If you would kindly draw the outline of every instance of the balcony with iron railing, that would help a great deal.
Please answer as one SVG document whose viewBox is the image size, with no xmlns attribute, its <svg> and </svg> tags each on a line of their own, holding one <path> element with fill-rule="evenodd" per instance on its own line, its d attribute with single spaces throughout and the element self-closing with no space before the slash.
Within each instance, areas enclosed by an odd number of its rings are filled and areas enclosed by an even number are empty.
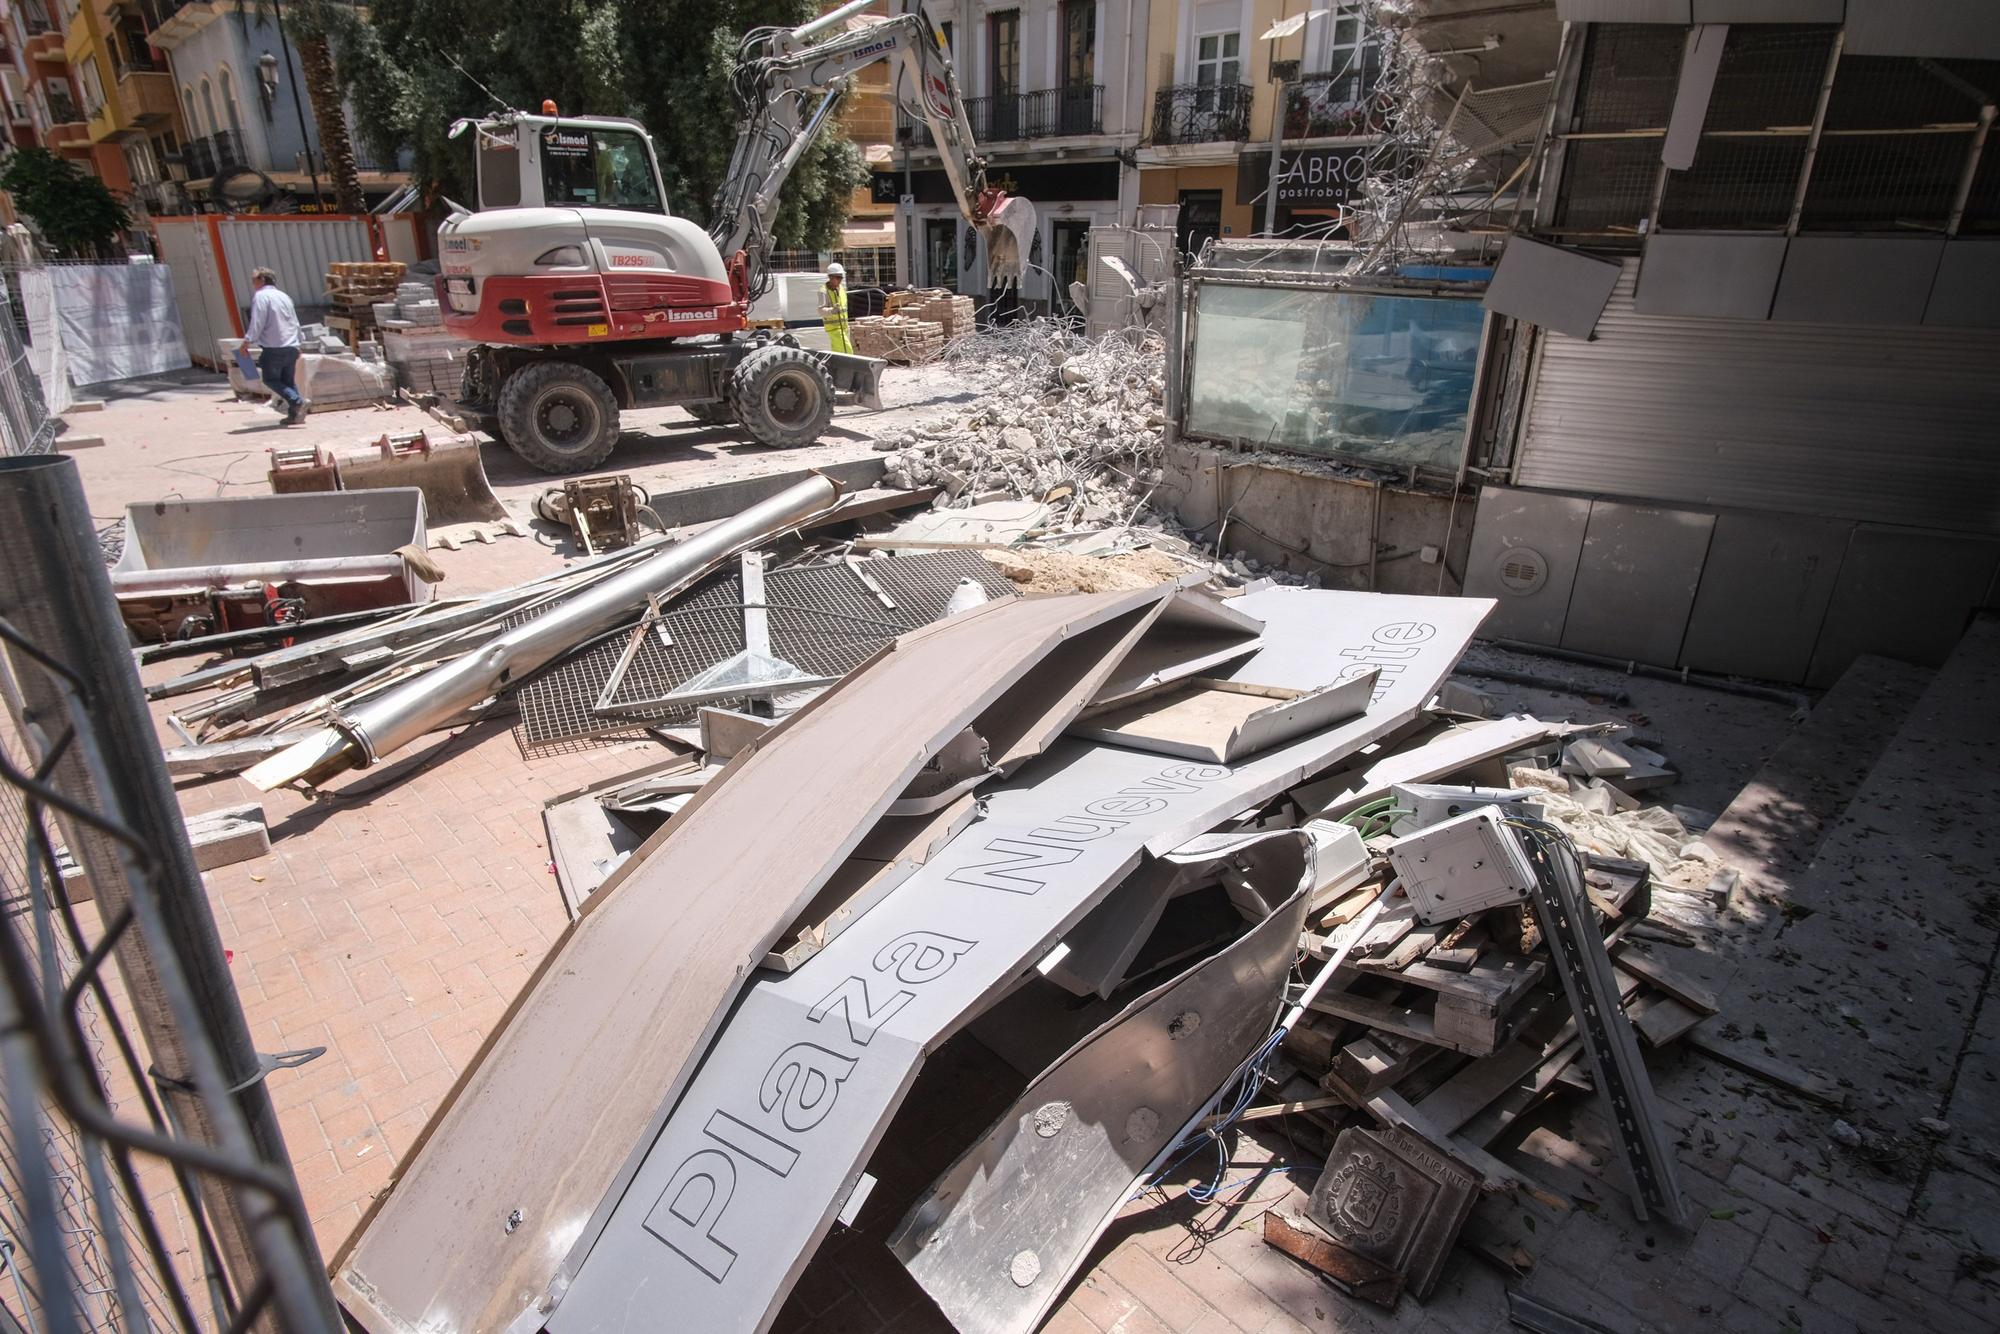
<svg viewBox="0 0 2000 1334">
<path fill-rule="evenodd" d="M 1243 84 L 1193 84 L 1163 87 L 1156 94 L 1151 138 L 1156 145 L 1180 145 L 1244 141 L 1248 138 L 1253 88 Z"/>
<path fill-rule="evenodd" d="M 203 181 L 226 169 L 246 165 L 240 148 L 231 132 L 222 131 L 213 135 L 189 141 L 184 147 L 182 155 L 190 181 Z"/>
<path fill-rule="evenodd" d="M 1373 64 L 1362 69 L 1308 75 L 1286 89 L 1284 136 L 1291 139 L 1373 136 L 1386 133 L 1392 107 L 1388 99 L 1377 97 L 1373 92 L 1381 74 L 1378 66 Z"/>
<path fill-rule="evenodd" d="M 1080 85 L 1070 87 L 969 99 L 964 104 L 975 142 L 982 146 L 995 143 L 1103 134 L 1103 85 Z M 907 147 L 931 147 L 927 130 L 920 119 L 900 109 L 897 117 L 896 142 Z"/>
</svg>

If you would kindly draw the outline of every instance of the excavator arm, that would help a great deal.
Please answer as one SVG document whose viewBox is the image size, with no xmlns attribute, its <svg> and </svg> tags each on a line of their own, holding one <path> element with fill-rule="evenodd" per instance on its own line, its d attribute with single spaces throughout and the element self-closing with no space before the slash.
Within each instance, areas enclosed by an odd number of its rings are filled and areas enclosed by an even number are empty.
<svg viewBox="0 0 2000 1334">
<path fill-rule="evenodd" d="M 743 120 L 725 180 L 717 195 L 710 234 L 722 255 L 745 254 L 749 290 L 754 297 L 767 287 L 771 226 L 785 180 L 837 106 L 846 78 L 879 61 L 896 59 L 903 75 L 901 82 L 937 147 L 959 209 L 986 241 L 989 285 L 1002 288 L 1019 282 L 1036 216 L 1031 202 L 989 187 L 949 56 L 919 6 L 852 30 L 845 23 L 868 7 L 871 0 L 856 0 L 796 29 L 760 28 L 745 35 L 735 74 L 734 91 Z"/>
</svg>

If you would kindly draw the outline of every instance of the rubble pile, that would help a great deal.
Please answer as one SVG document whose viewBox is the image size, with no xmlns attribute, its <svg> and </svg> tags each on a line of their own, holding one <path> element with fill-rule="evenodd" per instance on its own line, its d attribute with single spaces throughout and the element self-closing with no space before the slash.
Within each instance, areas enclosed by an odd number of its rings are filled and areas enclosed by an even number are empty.
<svg viewBox="0 0 2000 1334">
<path fill-rule="evenodd" d="M 1155 336 L 1134 344 L 1110 338 L 1090 344 L 1049 321 L 1032 321 L 971 335 L 952 344 L 945 359 L 986 391 L 965 415 L 877 440 L 875 448 L 891 452 L 884 484 L 901 489 L 940 485 L 953 500 L 999 491 L 1026 499 L 1069 500 L 1070 518 L 1077 522 L 1129 522 L 1159 478 L 1165 420 L 1163 346 Z"/>
</svg>

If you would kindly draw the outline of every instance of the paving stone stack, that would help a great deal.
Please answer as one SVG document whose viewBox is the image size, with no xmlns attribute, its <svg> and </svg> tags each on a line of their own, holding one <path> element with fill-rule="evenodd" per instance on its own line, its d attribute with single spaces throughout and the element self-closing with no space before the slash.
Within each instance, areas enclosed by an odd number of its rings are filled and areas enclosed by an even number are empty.
<svg viewBox="0 0 2000 1334">
<path fill-rule="evenodd" d="M 426 327 L 409 325 L 402 328 L 385 328 L 381 334 L 383 349 L 397 386 L 414 394 L 427 394 L 456 398 L 463 372 L 465 352 L 474 345 L 467 340 L 460 339 L 438 326 Z"/>
<path fill-rule="evenodd" d="M 858 318 L 850 322 L 850 332 L 855 352 L 860 355 L 880 358 L 900 364 L 923 364 L 936 359 L 944 351 L 945 337 L 941 326 L 933 322 L 901 314 Z"/>
<path fill-rule="evenodd" d="M 395 289 L 393 318 L 382 318 L 378 310 L 378 320 L 384 328 L 402 331 L 440 328 L 442 324 L 441 309 L 431 286 L 418 282 L 404 282 Z"/>
<path fill-rule="evenodd" d="M 937 324 L 941 327 L 945 340 L 949 341 L 961 335 L 972 332 L 975 326 L 974 304 L 971 297 L 953 294 L 940 290 L 913 311 L 916 318 Z"/>
</svg>

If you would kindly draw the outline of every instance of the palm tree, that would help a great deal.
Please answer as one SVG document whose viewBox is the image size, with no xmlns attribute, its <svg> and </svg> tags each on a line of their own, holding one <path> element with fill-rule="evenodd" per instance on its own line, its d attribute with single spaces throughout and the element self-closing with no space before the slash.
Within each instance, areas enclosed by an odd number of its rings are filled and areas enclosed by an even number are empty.
<svg viewBox="0 0 2000 1334">
<path fill-rule="evenodd" d="M 345 213 L 365 212 L 354 147 L 345 116 L 333 53 L 333 41 L 360 22 L 351 5 L 331 0 L 255 0 L 260 15 L 268 13 L 279 25 L 281 39 L 296 46 L 298 63 L 312 115 L 321 158 L 333 184 L 336 210 Z M 240 14 L 245 0 L 238 0 Z"/>
</svg>

